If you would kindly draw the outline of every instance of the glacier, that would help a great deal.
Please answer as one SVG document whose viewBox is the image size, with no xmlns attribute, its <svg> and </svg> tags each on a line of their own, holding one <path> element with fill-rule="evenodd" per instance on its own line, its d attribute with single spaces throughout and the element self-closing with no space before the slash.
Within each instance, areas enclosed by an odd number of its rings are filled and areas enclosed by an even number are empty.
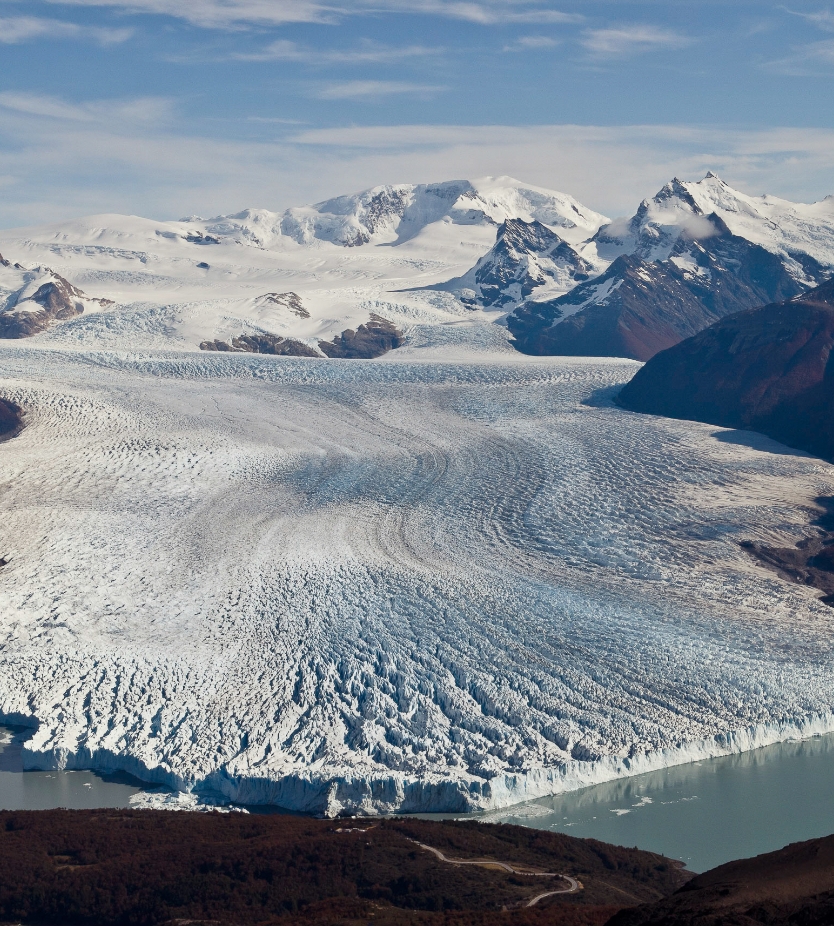
<svg viewBox="0 0 834 926">
<path fill-rule="evenodd" d="M 698 183 L 671 182 L 630 219 L 612 222 L 566 195 L 503 178 L 381 187 L 307 207 L 165 222 L 126 216 L 95 216 L 50 226 L 0 231 L 0 306 L 24 306 L 33 281 L 61 280 L 84 294 L 83 311 L 23 340 L 0 340 L 0 396 L 25 409 L 24 431 L 0 445 L 0 720 L 32 727 L 23 753 L 28 767 L 121 770 L 180 793 L 174 804 L 267 804 L 318 814 L 488 810 L 623 775 L 833 730 L 832 612 L 808 590 L 763 571 L 738 545 L 743 540 L 787 546 L 806 533 L 814 497 L 832 492 L 833 467 L 756 435 L 627 413 L 611 399 L 639 366 L 628 360 L 524 357 L 509 346 L 505 307 L 467 305 L 443 288 L 485 259 L 506 221 L 541 222 L 599 272 L 620 252 L 667 250 L 699 214 L 715 212 L 737 233 L 761 244 L 804 272 L 812 258 L 834 265 L 834 200 L 808 205 L 740 194 L 710 175 Z M 200 352 L 201 341 L 271 333 L 315 345 L 377 315 L 398 325 L 406 344 L 376 362 Z"/>
<path fill-rule="evenodd" d="M 834 613 L 809 591 L 761 570 L 738 546 L 740 540 L 778 542 L 805 532 L 811 499 L 831 490 L 833 467 L 756 435 L 624 412 L 610 398 L 638 367 L 633 361 L 524 357 L 508 348 L 505 330 L 472 316 L 450 326 L 414 325 L 408 346 L 378 361 L 336 361 L 146 349 L 92 349 L 46 338 L 0 344 L 0 393 L 26 410 L 26 427 L 0 448 L 0 633 L 0 719 L 33 726 L 24 751 L 26 767 L 120 769 L 177 791 L 321 814 L 488 810 L 616 776 L 832 730 Z"/>
</svg>

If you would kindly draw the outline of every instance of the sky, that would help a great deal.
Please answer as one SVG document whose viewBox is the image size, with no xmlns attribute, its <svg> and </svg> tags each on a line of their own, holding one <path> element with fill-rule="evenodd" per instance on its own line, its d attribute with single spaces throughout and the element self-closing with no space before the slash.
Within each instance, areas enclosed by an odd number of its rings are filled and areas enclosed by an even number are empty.
<svg viewBox="0 0 834 926">
<path fill-rule="evenodd" d="M 102 212 L 134 213 L 160 219 L 234 212 L 252 206 L 277 210 L 385 183 L 425 182 L 505 174 L 565 193 L 610 216 L 628 214 L 673 176 L 698 180 L 709 168 L 739 189 L 811 202 L 834 192 L 834 8 L 806 2 L 572 0 L 226 0 L 0 0 L 0 227 L 37 224 Z"/>
</svg>

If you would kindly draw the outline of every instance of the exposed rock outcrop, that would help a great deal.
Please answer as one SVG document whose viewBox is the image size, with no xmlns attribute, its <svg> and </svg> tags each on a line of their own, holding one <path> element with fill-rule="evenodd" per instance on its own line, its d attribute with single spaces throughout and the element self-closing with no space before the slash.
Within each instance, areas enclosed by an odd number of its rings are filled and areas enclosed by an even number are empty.
<svg viewBox="0 0 834 926">
<path fill-rule="evenodd" d="M 556 295 L 566 292 L 581 282 L 589 279 L 595 269 L 564 240 L 539 221 L 526 222 L 520 219 L 507 219 L 499 226 L 495 244 L 466 275 L 430 288 L 453 292 L 465 305 L 473 307 L 498 308 L 517 305 L 540 288 L 550 289 Z"/>
<path fill-rule="evenodd" d="M 110 300 L 89 297 L 58 274 L 48 270 L 49 277 L 42 282 L 37 277 L 32 285 L 24 286 L 9 302 L 7 306 L 0 314 L 0 338 L 15 339 L 30 337 L 47 329 L 53 322 L 66 320 L 76 317 L 85 311 L 85 303 L 94 303 L 104 307 L 115 304 Z"/>
<path fill-rule="evenodd" d="M 22 410 L 18 405 L 8 400 L 0 399 L 0 441 L 8 440 L 14 437 L 19 433 L 23 426 L 23 415 Z"/>
<path fill-rule="evenodd" d="M 372 315 L 367 323 L 359 326 L 357 330 L 347 329 L 331 341 L 319 341 L 319 348 L 327 357 L 343 359 L 373 359 L 401 346 L 403 342 L 402 333 L 389 321 L 377 315 Z"/>
<path fill-rule="evenodd" d="M 695 336 L 653 357 L 620 392 L 617 401 L 622 407 L 635 411 L 706 422 L 726 427 L 757 430 L 788 445 L 834 461 L 834 359 L 830 356 L 834 345 L 834 280 L 799 297 L 732 315 Z"/>
<path fill-rule="evenodd" d="M 720 217 L 712 213 L 690 232 L 680 230 L 667 259 L 650 261 L 636 254 L 621 254 L 602 275 L 549 302 L 526 302 L 506 319 L 516 347 L 526 354 L 546 355 L 615 356 L 646 360 L 728 315 L 768 302 L 787 299 L 802 293 L 806 287 L 791 274 L 786 259 L 731 233 Z M 810 268 L 822 279 L 826 269 L 808 257 Z"/>
<path fill-rule="evenodd" d="M 261 296 L 256 299 L 256 305 L 263 307 L 271 305 L 286 309 L 298 317 L 304 319 L 310 319 L 310 314 L 303 305 L 300 297 L 295 292 L 287 292 L 285 293 L 267 293 Z"/>
<path fill-rule="evenodd" d="M 248 335 L 243 334 L 232 340 L 231 344 L 220 340 L 209 340 L 201 342 L 200 349 L 206 351 L 258 353 L 285 356 L 308 357 L 319 357 L 320 355 L 312 348 L 300 341 L 268 334 Z"/>
<path fill-rule="evenodd" d="M 788 581 L 814 588 L 823 592 L 822 601 L 834 607 L 834 497 L 820 497 L 815 500 L 821 509 L 821 514 L 812 521 L 819 531 L 818 535 L 804 538 L 792 547 L 776 547 L 752 541 L 744 541 L 739 545 L 761 564 Z"/>
</svg>

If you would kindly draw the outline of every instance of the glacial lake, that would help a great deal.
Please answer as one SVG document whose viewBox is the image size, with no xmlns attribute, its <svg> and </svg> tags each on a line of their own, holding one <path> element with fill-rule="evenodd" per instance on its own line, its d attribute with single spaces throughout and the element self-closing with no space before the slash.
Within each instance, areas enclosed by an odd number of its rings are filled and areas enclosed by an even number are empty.
<svg viewBox="0 0 834 926">
<path fill-rule="evenodd" d="M 22 771 L 21 745 L 27 738 L 27 731 L 0 727 L 0 810 L 38 810 L 58 808 L 84 809 L 128 807 L 131 796 L 143 790 L 141 785 L 121 776 L 104 776 L 84 771 Z"/>
<path fill-rule="evenodd" d="M 789 843 L 834 833 L 834 734 L 798 742 L 783 743 L 739 755 L 691 763 L 595 786 L 498 811 L 466 817 L 491 822 L 505 822 L 651 850 L 682 861 L 692 871 L 703 871 L 731 860 L 778 849 Z M 0 728 L 0 809 L 22 809 L 127 807 L 132 796 L 143 789 L 136 781 L 103 777 L 90 772 L 23 772 L 19 746 L 26 734 Z M 462 818 L 452 814 L 421 814 L 422 819 Z"/>
<path fill-rule="evenodd" d="M 655 851 L 683 862 L 691 870 L 700 872 L 737 858 L 748 857 L 780 848 L 790 843 L 834 833 L 834 734 L 798 742 L 778 744 L 743 754 L 690 763 L 615 781 L 481 815 L 473 815 L 473 819 L 516 824 Z M 459 815 L 420 815 L 430 819 L 460 817 Z"/>
</svg>

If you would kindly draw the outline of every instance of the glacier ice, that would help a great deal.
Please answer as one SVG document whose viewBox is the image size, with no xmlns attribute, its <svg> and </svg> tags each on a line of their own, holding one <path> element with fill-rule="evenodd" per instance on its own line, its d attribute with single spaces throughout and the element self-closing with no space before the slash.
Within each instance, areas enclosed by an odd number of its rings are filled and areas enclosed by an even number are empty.
<svg viewBox="0 0 834 926">
<path fill-rule="evenodd" d="M 151 350 L 133 352 L 12 344 L 0 346 L 1 393 L 26 408 L 26 429 L 0 452 L 0 622 L 0 718 L 37 722 L 24 751 L 29 767 L 121 769 L 175 789 L 319 813 L 490 809 L 598 780 L 831 729 L 833 612 L 804 590 L 759 569 L 738 546 L 739 539 L 772 540 L 805 529 L 802 505 L 831 486 L 832 467 L 762 438 L 621 411 L 609 399 L 637 366 L 629 361 L 527 358 L 496 347 L 494 326 L 474 326 L 479 351 L 415 349 L 383 362 L 303 360 Z"/>
</svg>

